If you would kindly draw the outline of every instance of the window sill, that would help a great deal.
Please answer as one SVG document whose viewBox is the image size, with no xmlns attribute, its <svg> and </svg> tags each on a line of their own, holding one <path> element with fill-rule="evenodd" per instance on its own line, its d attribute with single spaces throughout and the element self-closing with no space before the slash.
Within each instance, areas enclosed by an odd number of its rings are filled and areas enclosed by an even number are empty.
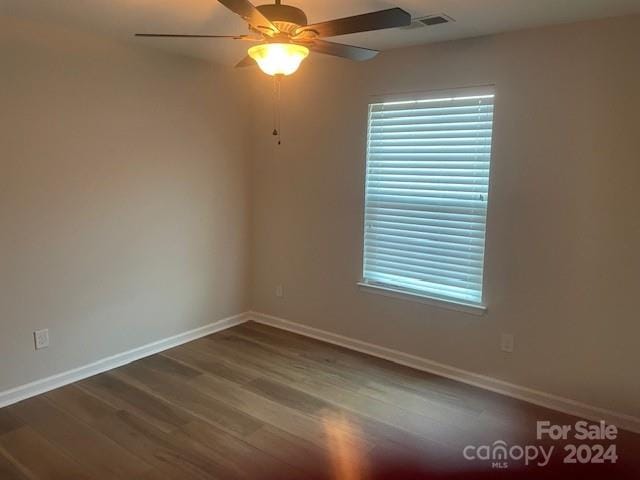
<svg viewBox="0 0 640 480">
<path fill-rule="evenodd" d="M 487 310 L 487 306 L 468 303 L 463 301 L 447 300 L 431 297 L 425 294 L 416 293 L 395 288 L 394 287 L 367 283 L 362 281 L 357 283 L 360 289 L 365 292 L 395 298 L 413 301 L 437 307 L 461 312 L 479 316 L 485 314 Z"/>
</svg>

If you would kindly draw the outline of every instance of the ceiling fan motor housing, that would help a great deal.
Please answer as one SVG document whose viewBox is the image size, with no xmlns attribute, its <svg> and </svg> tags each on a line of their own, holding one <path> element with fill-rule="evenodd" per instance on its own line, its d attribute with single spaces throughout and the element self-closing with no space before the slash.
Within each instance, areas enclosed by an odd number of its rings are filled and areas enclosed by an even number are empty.
<svg viewBox="0 0 640 480">
<path fill-rule="evenodd" d="M 266 17 L 283 33 L 292 34 L 298 27 L 307 25 L 308 21 L 306 15 L 301 9 L 288 5 L 278 4 L 268 4 L 255 7 Z"/>
</svg>

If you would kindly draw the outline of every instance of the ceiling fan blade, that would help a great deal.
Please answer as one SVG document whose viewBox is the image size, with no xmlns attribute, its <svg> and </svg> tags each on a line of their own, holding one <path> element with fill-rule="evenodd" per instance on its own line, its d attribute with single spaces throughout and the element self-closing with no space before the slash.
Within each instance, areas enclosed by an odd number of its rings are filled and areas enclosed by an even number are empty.
<svg viewBox="0 0 640 480">
<path fill-rule="evenodd" d="M 337 43 L 320 40 L 316 40 L 308 46 L 314 52 L 340 57 L 357 61 L 361 61 L 368 60 L 376 56 L 380 51 L 359 47 Z"/>
<path fill-rule="evenodd" d="M 303 32 L 311 30 L 317 33 L 319 37 L 329 37 L 341 35 L 382 29 L 405 26 L 411 24 L 411 14 L 398 7 L 389 9 L 318 23 L 300 27 L 296 31 L 296 35 L 302 34 Z"/>
<path fill-rule="evenodd" d="M 266 17 L 250 2 L 247 0 L 217 0 L 227 8 L 243 18 L 254 29 L 267 34 L 274 34 L 279 32 L 278 28 Z"/>
<path fill-rule="evenodd" d="M 235 68 L 241 68 L 246 67 L 255 66 L 258 64 L 252 58 L 247 55 L 240 62 L 235 65 Z"/>
<path fill-rule="evenodd" d="M 243 40 L 251 40 L 260 41 L 260 39 L 250 37 L 247 35 L 217 35 L 195 34 L 174 34 L 162 33 L 158 34 L 154 33 L 136 33 L 135 36 L 140 37 L 154 37 L 177 38 L 225 38 Z"/>
</svg>

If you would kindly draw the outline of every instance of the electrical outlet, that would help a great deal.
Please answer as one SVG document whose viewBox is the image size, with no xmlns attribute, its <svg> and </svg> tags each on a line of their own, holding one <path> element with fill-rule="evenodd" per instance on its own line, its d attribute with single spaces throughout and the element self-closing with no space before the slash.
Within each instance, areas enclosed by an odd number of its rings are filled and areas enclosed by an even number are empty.
<svg viewBox="0 0 640 480">
<path fill-rule="evenodd" d="M 34 335 L 35 347 L 36 350 L 46 348 L 49 346 L 49 333 L 48 329 L 43 329 L 41 330 L 34 331 Z"/>
<path fill-rule="evenodd" d="M 512 334 L 502 333 L 501 336 L 500 343 L 500 347 L 502 351 L 510 353 L 514 351 L 514 335 Z"/>
<path fill-rule="evenodd" d="M 275 291 L 276 298 L 277 297 L 282 297 L 284 296 L 283 287 L 282 285 L 277 285 Z"/>
</svg>

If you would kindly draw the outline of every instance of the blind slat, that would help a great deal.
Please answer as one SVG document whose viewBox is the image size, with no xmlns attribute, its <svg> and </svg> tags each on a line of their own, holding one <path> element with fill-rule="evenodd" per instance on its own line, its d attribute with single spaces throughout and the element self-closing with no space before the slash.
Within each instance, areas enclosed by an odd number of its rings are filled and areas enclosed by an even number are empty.
<svg viewBox="0 0 640 480">
<path fill-rule="evenodd" d="M 420 147 L 424 146 L 443 147 L 467 147 L 490 146 L 490 137 L 473 137 L 427 138 L 423 139 L 415 138 L 401 138 L 391 137 L 389 138 L 384 138 L 372 139 L 369 143 L 370 149 L 376 147 Z"/>
<path fill-rule="evenodd" d="M 374 104 L 370 105 L 367 151 L 363 276 L 365 281 L 442 298 L 481 303 L 488 190 L 494 105 L 492 95 L 483 95 Z"/>
<path fill-rule="evenodd" d="M 479 282 L 452 279 L 439 274 L 431 274 L 419 271 L 415 268 L 399 267 L 396 268 L 383 266 L 379 264 L 371 265 L 366 263 L 366 267 L 371 266 L 378 272 L 396 275 L 403 275 L 410 276 L 411 278 L 428 282 L 433 282 L 444 286 L 459 287 L 457 288 L 470 289 L 476 288 L 479 286 Z"/>
<path fill-rule="evenodd" d="M 471 230 L 476 230 L 484 232 L 485 228 L 484 222 L 460 221 L 445 219 L 446 220 L 428 218 L 414 217 L 403 215 L 371 214 L 365 214 L 365 224 L 374 223 L 378 225 L 414 225 L 418 226 L 422 225 L 436 229 L 440 228 L 450 230 L 460 230 L 464 231 Z"/>
<path fill-rule="evenodd" d="M 404 205 L 396 206 L 389 206 L 387 205 L 377 206 L 372 202 L 367 211 L 372 214 L 386 214 L 391 215 L 400 214 L 403 216 L 417 217 L 436 220 L 448 220 L 464 222 L 482 222 L 484 225 L 484 217 L 483 212 L 472 214 L 468 212 L 458 213 L 448 212 L 432 211 L 421 208 L 408 208 Z"/>
<path fill-rule="evenodd" d="M 409 254 L 415 254 L 428 256 L 432 258 L 438 258 L 442 260 L 453 264 L 468 265 L 476 265 L 481 266 L 482 262 L 482 254 L 468 251 L 456 251 L 448 249 L 444 249 L 426 245 L 417 245 L 410 243 L 398 241 L 394 241 L 394 239 L 382 238 L 384 239 L 368 239 L 365 250 L 374 250 L 378 248 L 387 248 L 392 249 L 400 255 L 412 256 Z"/>
<path fill-rule="evenodd" d="M 473 130 L 480 129 L 488 129 L 492 126 L 490 121 L 468 121 L 466 122 L 456 122 L 426 123 L 418 123 L 407 125 L 371 125 L 370 130 L 371 134 L 389 132 L 401 132 L 405 133 L 410 132 L 428 132 L 451 131 Z"/>
<path fill-rule="evenodd" d="M 397 236 L 414 239 L 437 242 L 441 244 L 447 244 L 449 248 L 465 248 L 468 246 L 481 247 L 484 242 L 484 236 L 478 237 L 464 235 L 452 235 L 440 233 L 436 233 L 432 231 L 426 232 L 422 231 L 397 228 L 382 228 L 378 226 L 371 226 L 365 235 L 369 236 L 374 235 L 382 235 Z"/>
<path fill-rule="evenodd" d="M 452 155 L 454 159 L 458 156 L 473 156 L 480 155 L 483 159 L 491 154 L 491 149 L 489 144 L 478 144 L 460 145 L 444 144 L 432 142 L 430 144 L 420 145 L 411 140 L 405 140 L 399 141 L 391 139 L 387 139 L 368 146 L 369 150 L 368 154 L 372 160 L 377 159 L 389 159 L 389 155 L 398 156 L 404 156 L 409 159 L 419 156 L 424 156 L 427 160 L 436 157 L 448 158 Z"/>
<path fill-rule="evenodd" d="M 432 198 L 416 196 L 389 195 L 371 194 L 372 205 L 379 205 L 398 206 L 416 211 L 421 211 L 430 210 L 441 213 L 464 214 L 482 215 L 485 211 L 484 208 L 485 202 L 481 200 L 445 199 Z"/>
<path fill-rule="evenodd" d="M 384 231 L 415 232 L 420 232 L 431 233 L 439 235 L 449 235 L 454 237 L 475 238 L 484 238 L 484 228 L 453 228 L 438 226 L 431 224 L 422 224 L 414 223 L 396 222 L 389 220 L 385 221 L 375 220 L 376 221 L 367 220 L 366 226 L 369 232 Z"/>
<path fill-rule="evenodd" d="M 369 191 L 372 194 L 385 195 L 393 195 L 416 196 L 436 198 L 449 198 L 456 199 L 479 200 L 484 200 L 485 194 L 481 192 L 468 191 L 464 189 L 456 190 L 458 191 L 442 190 L 433 190 L 429 188 L 420 188 L 420 184 L 412 184 L 412 186 L 407 186 L 403 185 L 398 187 L 371 185 L 369 187 Z"/>
<path fill-rule="evenodd" d="M 405 153 L 399 152 L 397 153 L 376 153 L 370 155 L 371 159 L 370 166 L 372 169 L 378 167 L 383 168 L 388 166 L 399 167 L 440 168 L 463 168 L 468 167 L 471 169 L 481 168 L 488 169 L 490 153 L 482 153 L 478 152 L 470 153 Z"/>
<path fill-rule="evenodd" d="M 455 272 L 478 274 L 482 274 L 482 265 L 479 263 L 474 263 L 470 261 L 434 255 L 404 251 L 400 252 L 396 249 L 381 247 L 376 247 L 368 246 L 367 250 L 369 254 L 375 254 L 375 258 L 394 260 L 400 263 L 407 262 L 411 262 L 425 265 L 429 265 Z"/>
<path fill-rule="evenodd" d="M 469 252 L 481 255 L 482 253 L 482 249 L 479 245 L 456 243 L 457 242 L 440 241 L 433 239 L 408 235 L 400 235 L 388 233 L 365 233 L 365 241 L 369 240 L 388 240 L 415 246 L 432 247 L 440 249 L 444 251 L 453 252 Z"/>
<path fill-rule="evenodd" d="M 443 107 L 421 108 L 392 109 L 384 110 L 372 110 L 371 115 L 371 119 L 400 117 L 421 116 L 430 114 L 434 115 L 451 114 L 463 114 L 486 113 L 493 112 L 493 105 L 461 105 L 463 106 Z"/>
<path fill-rule="evenodd" d="M 493 113 L 482 113 L 462 114 L 454 113 L 456 114 L 432 115 L 395 116 L 390 117 L 384 116 L 376 117 L 372 117 L 370 125 L 373 127 L 404 126 L 442 124 L 488 122 L 491 118 Z"/>
<path fill-rule="evenodd" d="M 421 174 L 426 175 L 430 175 L 432 178 L 452 176 L 450 177 L 458 176 L 468 178 L 486 178 L 488 183 L 488 177 L 489 169 L 440 169 L 412 166 L 414 167 L 401 167 L 381 166 L 375 167 L 371 166 L 368 171 L 372 174 L 388 175 L 392 174 L 409 175 L 417 175 Z"/>
<path fill-rule="evenodd" d="M 493 105 L 493 100 L 489 97 L 477 97 L 470 98 L 449 98 L 395 102 L 388 102 L 371 104 L 370 109 L 372 112 L 383 111 L 396 111 L 406 109 L 411 109 L 420 108 L 424 109 L 433 108 L 447 108 L 464 106 Z"/>
<path fill-rule="evenodd" d="M 461 175 L 457 176 L 449 176 L 443 175 L 436 177 L 426 174 L 422 175 L 418 174 L 412 174 L 412 172 L 404 172 L 399 174 L 380 172 L 379 174 L 372 172 L 367 174 L 368 182 L 413 182 L 425 185 L 435 185 L 437 184 L 457 186 L 471 185 L 488 186 L 488 177 L 465 177 Z"/>
<path fill-rule="evenodd" d="M 368 260 L 368 265 L 375 265 L 388 266 L 392 268 L 396 267 L 400 267 L 410 271 L 417 268 L 417 271 L 431 274 L 440 275 L 453 279 L 461 280 L 469 282 L 479 282 L 481 278 L 481 268 L 474 271 L 464 271 L 453 269 L 449 265 L 429 262 L 418 261 L 414 259 L 410 261 L 407 259 L 402 259 L 397 257 L 381 255 L 372 260 Z"/>
<path fill-rule="evenodd" d="M 424 183 L 415 182 L 415 178 L 404 181 L 369 180 L 369 188 L 374 189 L 403 191 L 401 190 L 415 190 L 437 192 L 443 195 L 450 194 L 454 195 L 458 193 L 465 194 L 479 194 L 488 192 L 488 185 L 484 184 L 446 184 Z"/>
<path fill-rule="evenodd" d="M 475 128 L 471 129 L 458 128 L 449 130 L 443 129 L 432 131 L 406 131 L 401 130 L 395 131 L 384 131 L 380 129 L 376 132 L 369 132 L 369 140 L 407 139 L 420 139 L 424 140 L 431 139 L 446 139 L 464 137 L 475 137 L 484 139 L 491 138 L 492 133 L 490 128 L 484 129 Z"/>
</svg>

